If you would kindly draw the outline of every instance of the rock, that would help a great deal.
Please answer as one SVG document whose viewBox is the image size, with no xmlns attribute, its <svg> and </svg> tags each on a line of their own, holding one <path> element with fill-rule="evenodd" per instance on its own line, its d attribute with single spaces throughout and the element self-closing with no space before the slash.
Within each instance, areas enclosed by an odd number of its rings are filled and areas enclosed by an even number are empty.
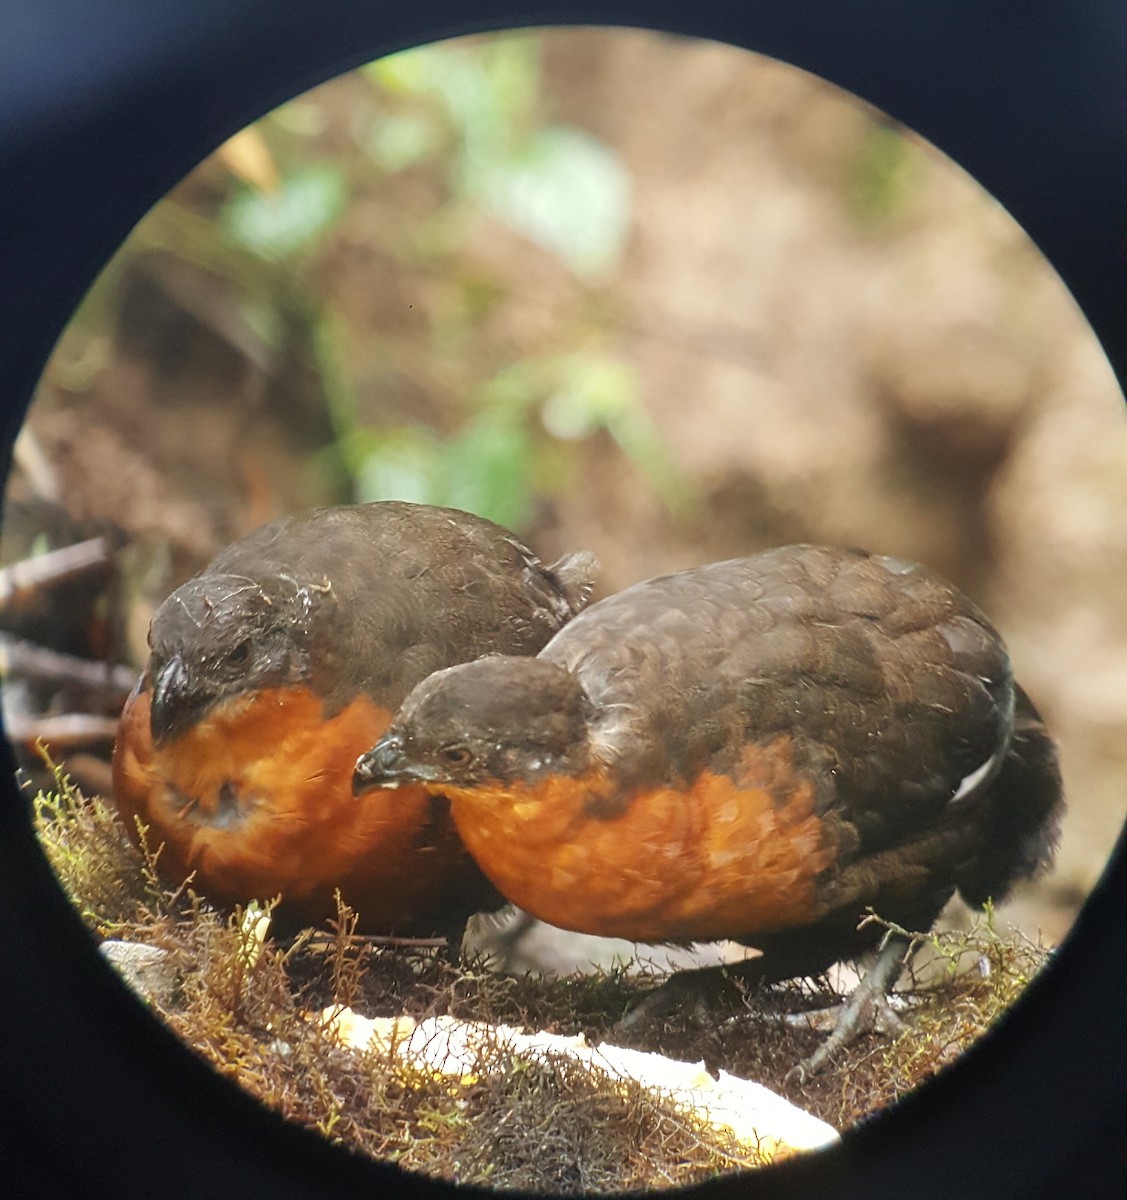
<svg viewBox="0 0 1127 1200">
<path fill-rule="evenodd" d="M 100 945 L 100 953 L 114 967 L 128 986 L 143 1000 L 169 1010 L 175 1006 L 175 997 L 180 985 L 180 979 L 167 950 L 141 943 L 119 940 L 107 940 Z"/>
</svg>

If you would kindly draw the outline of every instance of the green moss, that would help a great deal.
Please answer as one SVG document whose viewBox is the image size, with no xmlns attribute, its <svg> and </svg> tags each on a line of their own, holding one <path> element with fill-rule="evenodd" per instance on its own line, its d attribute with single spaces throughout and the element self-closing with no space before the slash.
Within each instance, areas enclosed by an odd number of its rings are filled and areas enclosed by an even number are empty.
<svg viewBox="0 0 1127 1200">
<path fill-rule="evenodd" d="M 107 804 L 81 796 L 65 777 L 57 774 L 57 791 L 36 798 L 36 824 L 45 851 L 96 938 L 123 937 L 165 949 L 181 976 L 174 1007 L 152 1006 L 200 1055 L 268 1106 L 337 1143 L 411 1169 L 471 1183 L 557 1194 L 686 1185 L 720 1173 L 760 1165 L 760 1158 L 669 1099 L 561 1056 L 529 1061 L 497 1045 L 485 1048 L 462 1083 L 407 1064 L 386 1049 L 358 1053 L 342 1048 L 319 1014 L 329 1005 L 348 1005 L 369 1016 L 455 1016 L 602 1040 L 648 985 L 621 972 L 559 979 L 497 976 L 477 961 L 457 968 L 432 952 L 387 948 L 355 934 L 355 915 L 342 903 L 329 930 L 304 932 L 284 945 L 263 934 L 270 905 L 220 914 L 186 887 L 172 892 L 159 883 L 153 855 L 134 846 Z M 814 1002 L 809 985 L 741 992 L 702 1023 L 684 1015 L 647 1032 L 635 1045 L 760 1081 L 840 1129 L 905 1093 L 957 1055 L 1015 998 L 1044 960 L 1045 950 L 997 932 L 989 916 L 967 932 L 937 934 L 929 940 L 938 981 L 916 990 L 904 1033 L 895 1037 L 865 1035 L 822 1075 L 799 1085 L 786 1078 L 792 1066 L 818 1044 L 821 1034 L 787 1024 L 785 1012 Z"/>
<path fill-rule="evenodd" d="M 145 923 L 164 911 L 164 890 L 157 879 L 155 857 L 129 840 L 120 821 L 106 802 L 97 797 L 89 799 L 82 795 L 42 749 L 40 754 L 54 774 L 56 787 L 52 792 L 40 792 L 33 801 L 33 818 L 39 841 L 59 881 L 86 922 L 100 938 L 126 936 L 133 925 Z"/>
</svg>

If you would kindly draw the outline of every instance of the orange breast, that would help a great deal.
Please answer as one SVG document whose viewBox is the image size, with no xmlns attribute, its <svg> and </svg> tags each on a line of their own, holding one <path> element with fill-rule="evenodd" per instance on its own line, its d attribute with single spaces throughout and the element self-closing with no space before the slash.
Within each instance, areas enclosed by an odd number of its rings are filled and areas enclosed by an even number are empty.
<svg viewBox="0 0 1127 1200">
<path fill-rule="evenodd" d="M 163 874 L 177 883 L 194 871 L 194 888 L 221 905 L 282 896 L 287 912 L 299 920 L 316 921 L 332 914 L 334 887 L 359 912 L 363 929 L 374 932 L 436 932 L 461 893 L 479 877 L 445 813 L 419 787 L 372 793 L 359 801 L 352 796 L 351 777 L 355 761 L 386 729 L 390 714 L 363 695 L 327 720 L 318 699 L 304 688 L 268 690 L 227 703 L 168 746 L 152 746 L 147 690 L 136 695 L 124 711 L 114 758 L 115 801 L 130 827 L 136 818 L 149 828 L 149 846 L 163 845 L 158 863 Z"/>
<path fill-rule="evenodd" d="M 592 814 L 591 805 L 614 795 L 614 779 L 595 771 L 581 778 L 553 778 L 519 788 L 446 789 L 459 833 L 487 875 L 512 902 L 550 923 L 581 932 L 645 941 L 714 939 L 775 930 L 806 923 L 819 914 L 813 881 L 834 861 L 833 839 L 813 810 L 813 787 L 791 771 L 786 738 L 766 746 L 749 748 L 737 779 L 704 771 L 686 788 L 658 787 L 630 794 L 619 815 L 607 820 Z"/>
</svg>

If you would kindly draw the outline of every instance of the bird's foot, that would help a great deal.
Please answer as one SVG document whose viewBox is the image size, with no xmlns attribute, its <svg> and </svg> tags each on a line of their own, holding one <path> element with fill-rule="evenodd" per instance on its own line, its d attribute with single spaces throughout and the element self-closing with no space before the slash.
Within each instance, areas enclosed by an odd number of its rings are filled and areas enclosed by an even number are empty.
<svg viewBox="0 0 1127 1200">
<path fill-rule="evenodd" d="M 719 998 L 727 991 L 736 991 L 727 967 L 718 966 L 680 971 L 650 991 L 628 1010 L 613 1027 L 612 1034 L 631 1036 L 650 1022 L 665 1020 L 676 1015 L 698 1026 L 707 1023 Z"/>
<path fill-rule="evenodd" d="M 537 924 L 536 919 L 522 910 L 510 905 L 493 912 L 482 912 L 471 917 L 466 928 L 464 948 L 466 958 L 482 960 L 492 970 L 501 974 L 527 973 L 529 967 L 520 972 L 520 944 L 528 932 Z"/>
<path fill-rule="evenodd" d="M 785 1024 L 793 1029 L 832 1034 L 843 1014 L 848 1001 L 844 1000 L 831 1006 L 788 1012 L 783 1017 Z M 870 1024 L 857 1028 L 858 1035 L 868 1030 L 883 1035 L 896 1034 L 904 1028 L 904 1022 L 900 1014 L 905 1007 L 902 995 L 894 993 L 877 1002 Z"/>
<path fill-rule="evenodd" d="M 827 1014 L 832 1015 L 832 1030 L 818 1049 L 794 1067 L 788 1074 L 788 1081 L 800 1083 L 821 1071 L 840 1050 L 865 1032 L 897 1032 L 903 1025 L 887 994 L 898 978 L 911 945 L 911 939 L 898 933 L 891 933 L 887 938 L 876 959 L 843 1004 L 836 1009 L 804 1014 L 796 1018 L 813 1024 L 826 1019 Z"/>
</svg>

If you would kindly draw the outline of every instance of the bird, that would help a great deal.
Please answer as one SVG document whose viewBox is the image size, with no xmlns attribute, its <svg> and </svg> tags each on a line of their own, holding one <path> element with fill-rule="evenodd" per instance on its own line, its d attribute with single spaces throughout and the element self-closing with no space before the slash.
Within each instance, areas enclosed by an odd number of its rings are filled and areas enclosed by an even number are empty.
<svg viewBox="0 0 1127 1200">
<path fill-rule="evenodd" d="M 1005 643 L 980 610 L 950 584 L 920 564 L 849 548 L 793 544 L 653 578 L 601 600 L 569 623 L 534 657 L 493 656 L 439 671 L 414 687 L 378 742 L 356 764 L 354 792 L 422 784 L 446 797 L 464 844 L 502 895 L 538 919 L 571 930 L 644 942 L 685 944 L 730 938 L 762 952 L 738 967 L 747 978 L 767 983 L 820 975 L 834 963 L 876 956 L 825 1045 L 808 1060 L 814 1072 L 861 1029 L 899 977 L 913 931 L 928 930 L 955 890 L 974 907 L 1002 900 L 1016 883 L 1051 864 L 1064 799 L 1055 743 L 1027 694 L 1016 684 Z"/>
<path fill-rule="evenodd" d="M 469 915 L 504 904 L 461 844 L 442 799 L 420 786 L 388 807 L 375 800 L 358 810 L 349 786 L 356 757 L 375 740 L 412 687 L 437 669 L 491 652 L 532 655 L 588 602 L 596 567 L 594 555 L 578 551 L 547 567 L 511 532 L 478 516 L 448 508 L 389 501 L 319 509 L 274 520 L 227 548 L 159 605 L 150 624 L 148 663 L 122 711 L 112 764 L 116 808 L 135 837 L 140 826 L 162 876 L 224 907 L 276 899 L 276 929 L 316 925 L 335 918 L 337 893 L 355 913 L 359 932 L 377 935 L 448 938 L 455 949 Z"/>
</svg>

